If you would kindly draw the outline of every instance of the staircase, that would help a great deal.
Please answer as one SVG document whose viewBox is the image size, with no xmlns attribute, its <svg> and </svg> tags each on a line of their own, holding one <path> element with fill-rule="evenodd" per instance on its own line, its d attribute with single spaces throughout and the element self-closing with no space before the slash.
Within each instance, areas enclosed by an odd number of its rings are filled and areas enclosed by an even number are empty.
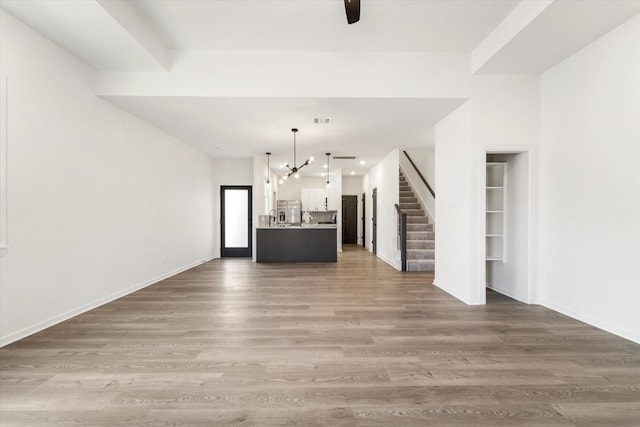
<svg viewBox="0 0 640 427">
<path fill-rule="evenodd" d="M 403 213 L 407 213 L 407 271 L 434 271 L 435 261 L 434 262 L 435 250 L 435 237 L 433 225 L 429 223 L 429 218 L 426 216 L 425 211 L 415 195 L 409 183 L 401 171 L 399 173 L 399 205 L 400 209 Z"/>
</svg>

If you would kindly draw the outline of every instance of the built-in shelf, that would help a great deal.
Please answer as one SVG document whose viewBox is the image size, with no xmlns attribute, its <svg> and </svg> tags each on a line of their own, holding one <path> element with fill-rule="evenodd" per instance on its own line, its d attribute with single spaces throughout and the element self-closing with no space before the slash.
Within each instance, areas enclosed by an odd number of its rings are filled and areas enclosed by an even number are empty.
<svg viewBox="0 0 640 427">
<path fill-rule="evenodd" d="M 502 162 L 487 162 L 486 167 L 486 229 L 485 234 L 486 238 L 486 261 L 500 261 L 504 262 L 506 257 L 506 238 L 505 234 L 506 208 L 506 163 Z"/>
</svg>

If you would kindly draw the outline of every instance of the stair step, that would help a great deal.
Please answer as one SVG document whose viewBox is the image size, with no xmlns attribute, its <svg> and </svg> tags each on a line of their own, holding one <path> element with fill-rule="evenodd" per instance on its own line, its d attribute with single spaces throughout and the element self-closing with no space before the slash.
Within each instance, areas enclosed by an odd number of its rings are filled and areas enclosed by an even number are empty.
<svg viewBox="0 0 640 427">
<path fill-rule="evenodd" d="M 407 271 L 435 271 L 435 260 L 425 260 L 421 259 L 419 260 L 407 260 Z"/>
<path fill-rule="evenodd" d="M 433 249 L 408 249 L 407 252 L 407 259 L 434 259 L 435 257 L 435 250 Z"/>
<path fill-rule="evenodd" d="M 418 203 L 400 203 L 399 207 L 400 207 L 401 210 L 408 209 L 420 209 L 423 207 Z"/>
<path fill-rule="evenodd" d="M 417 203 L 417 197 L 400 197 L 399 203 L 401 204 L 406 203 Z"/>
<path fill-rule="evenodd" d="M 402 172 L 399 170 L 399 206 L 402 212 L 407 214 L 407 271 L 424 271 L 431 272 L 435 270 L 435 240 L 434 226 L 430 222 L 423 209 L 410 184 Z"/>
<path fill-rule="evenodd" d="M 407 224 L 428 224 L 430 219 L 426 216 L 407 216 Z"/>
<path fill-rule="evenodd" d="M 435 241 L 433 240 L 407 240 L 407 249 L 435 249 Z"/>
<path fill-rule="evenodd" d="M 434 240 L 435 238 L 435 233 L 432 231 L 417 231 L 415 232 L 407 232 L 407 240 Z"/>
<path fill-rule="evenodd" d="M 408 232 L 427 231 L 433 231 L 433 224 L 429 224 L 411 223 L 412 224 L 407 223 L 407 230 Z"/>
<path fill-rule="evenodd" d="M 424 214 L 424 210 L 420 209 L 406 209 L 402 211 L 404 212 L 402 213 L 407 213 L 407 216 L 423 216 Z"/>
</svg>

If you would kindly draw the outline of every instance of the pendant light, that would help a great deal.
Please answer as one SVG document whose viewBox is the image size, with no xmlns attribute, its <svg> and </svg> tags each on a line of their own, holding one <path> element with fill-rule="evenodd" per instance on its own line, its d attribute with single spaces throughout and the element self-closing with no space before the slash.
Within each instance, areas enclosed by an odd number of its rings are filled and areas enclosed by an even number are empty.
<svg viewBox="0 0 640 427">
<path fill-rule="evenodd" d="M 267 158 L 267 169 L 266 184 L 270 184 L 270 157 L 271 153 L 270 152 L 266 152 Z"/>
<path fill-rule="evenodd" d="M 325 153 L 327 157 L 327 164 L 326 162 L 327 167 L 326 178 L 326 187 L 329 188 L 330 186 L 329 174 L 330 174 L 329 162 L 331 153 Z"/>
<path fill-rule="evenodd" d="M 293 165 L 291 165 L 287 162 L 284 163 L 284 166 L 288 168 L 289 172 L 281 177 L 280 183 L 284 183 L 292 174 L 296 179 L 300 177 L 299 170 L 308 165 L 312 163 L 315 159 L 313 156 L 309 157 L 304 163 L 299 166 L 296 165 L 296 136 L 298 129 L 293 127 L 291 130 L 293 134 L 293 142 L 294 146 L 293 151 Z"/>
</svg>

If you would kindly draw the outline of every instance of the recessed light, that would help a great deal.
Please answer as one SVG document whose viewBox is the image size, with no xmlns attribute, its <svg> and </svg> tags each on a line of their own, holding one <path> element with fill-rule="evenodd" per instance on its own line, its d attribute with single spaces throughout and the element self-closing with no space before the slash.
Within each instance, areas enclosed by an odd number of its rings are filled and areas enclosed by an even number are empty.
<svg viewBox="0 0 640 427">
<path fill-rule="evenodd" d="M 350 173 L 351 175 L 355 175 L 355 171 L 351 171 Z"/>
<path fill-rule="evenodd" d="M 366 164 L 366 161 L 362 160 L 360 162 L 361 166 L 362 165 Z"/>
</svg>

